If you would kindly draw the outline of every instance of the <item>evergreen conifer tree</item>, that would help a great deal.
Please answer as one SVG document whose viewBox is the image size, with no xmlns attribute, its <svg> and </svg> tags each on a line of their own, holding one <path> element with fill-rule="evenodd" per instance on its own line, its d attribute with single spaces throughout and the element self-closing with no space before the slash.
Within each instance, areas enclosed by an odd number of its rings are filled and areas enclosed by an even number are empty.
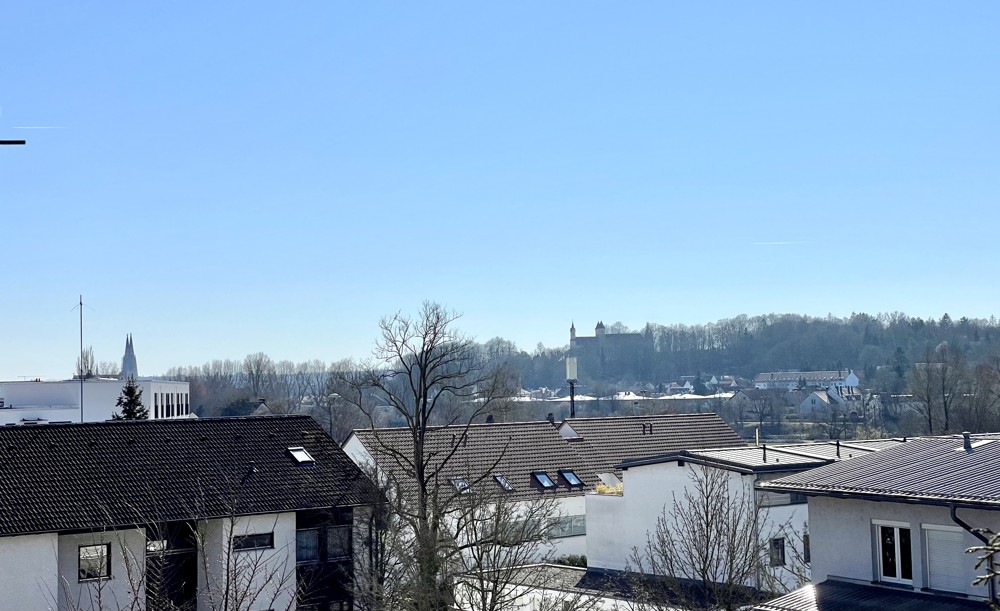
<svg viewBox="0 0 1000 611">
<path fill-rule="evenodd" d="M 149 418 L 149 413 L 142 401 L 142 388 L 131 378 L 129 378 L 122 390 L 116 404 L 121 409 L 121 413 L 115 412 L 111 417 L 116 420 L 141 420 Z"/>
</svg>

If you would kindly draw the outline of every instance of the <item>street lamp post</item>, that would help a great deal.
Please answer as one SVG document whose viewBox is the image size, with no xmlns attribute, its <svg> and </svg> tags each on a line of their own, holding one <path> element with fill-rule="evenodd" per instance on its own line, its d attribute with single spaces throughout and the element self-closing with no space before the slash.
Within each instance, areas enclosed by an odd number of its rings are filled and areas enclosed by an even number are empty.
<svg viewBox="0 0 1000 611">
<path fill-rule="evenodd" d="M 566 357 L 566 375 L 570 390 L 570 417 L 575 419 L 575 385 L 577 381 L 577 357 Z"/>
</svg>

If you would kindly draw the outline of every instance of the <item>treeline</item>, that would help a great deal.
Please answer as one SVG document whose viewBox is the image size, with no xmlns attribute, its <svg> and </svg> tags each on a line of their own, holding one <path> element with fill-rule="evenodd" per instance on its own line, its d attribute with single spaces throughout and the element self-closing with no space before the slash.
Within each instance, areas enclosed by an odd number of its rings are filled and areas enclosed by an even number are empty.
<svg viewBox="0 0 1000 611">
<path fill-rule="evenodd" d="M 867 381 L 876 380 L 881 367 L 905 371 L 944 341 L 973 364 L 984 362 L 994 353 L 994 341 L 1000 339 L 997 319 L 961 318 L 955 322 L 947 313 L 937 320 L 909 316 L 897 312 L 888 314 L 855 313 L 846 318 L 830 317 L 819 318 L 793 314 L 745 315 L 701 325 L 664 325 L 649 323 L 639 331 L 652 345 L 652 352 L 624 345 L 616 353 L 604 376 L 594 377 L 592 373 L 581 371 L 579 376 L 586 382 L 628 385 L 638 383 L 659 384 L 677 380 L 681 376 L 698 374 L 729 374 L 751 378 L 760 372 L 786 370 L 830 370 L 853 369 Z M 553 350 L 539 346 L 531 355 L 521 352 L 513 360 L 526 387 L 562 386 L 565 369 L 553 364 L 565 355 L 565 347 Z M 624 325 L 617 323 L 608 327 L 609 331 L 628 332 Z"/>
<path fill-rule="evenodd" d="M 863 378 L 865 387 L 884 394 L 913 392 L 911 381 L 916 363 L 943 361 L 942 345 L 947 346 L 948 359 L 960 359 L 962 371 L 974 372 L 976 365 L 990 363 L 997 350 L 992 343 L 999 338 L 997 319 L 953 319 L 947 314 L 936 320 L 913 317 L 900 313 L 872 315 L 859 312 L 845 318 L 830 317 L 820 318 L 789 314 L 736 317 L 702 325 L 662 325 L 649 322 L 640 332 L 647 342 L 622 344 L 601 376 L 580 370 L 583 391 L 599 395 L 606 391 L 650 384 L 655 388 L 689 374 L 729 374 L 750 378 L 760 372 L 783 370 L 854 370 Z M 190 382 L 192 405 L 201 416 L 232 416 L 253 413 L 264 399 L 271 412 L 310 411 L 336 435 L 359 424 L 357 416 L 338 409 L 338 396 L 331 380 L 336 372 L 355 366 L 347 361 L 274 361 L 261 351 L 239 359 L 215 360 L 200 366 L 171 368 L 165 376 Z M 529 353 L 508 340 L 498 337 L 477 345 L 485 361 L 508 363 L 522 388 L 565 387 L 565 357 L 569 345 L 548 348 L 540 344 Z M 622 323 L 608 325 L 609 336 L 630 332 Z"/>
</svg>

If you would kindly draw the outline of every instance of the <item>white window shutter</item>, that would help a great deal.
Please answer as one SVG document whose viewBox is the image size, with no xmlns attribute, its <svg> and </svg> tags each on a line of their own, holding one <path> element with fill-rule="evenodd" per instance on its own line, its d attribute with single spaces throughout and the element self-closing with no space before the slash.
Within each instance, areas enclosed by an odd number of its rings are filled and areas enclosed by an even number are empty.
<svg viewBox="0 0 1000 611">
<path fill-rule="evenodd" d="M 954 592 L 965 592 L 969 589 L 975 576 L 966 570 L 965 538 L 963 532 L 947 530 L 927 529 L 926 533 L 929 585 L 933 589 Z"/>
</svg>

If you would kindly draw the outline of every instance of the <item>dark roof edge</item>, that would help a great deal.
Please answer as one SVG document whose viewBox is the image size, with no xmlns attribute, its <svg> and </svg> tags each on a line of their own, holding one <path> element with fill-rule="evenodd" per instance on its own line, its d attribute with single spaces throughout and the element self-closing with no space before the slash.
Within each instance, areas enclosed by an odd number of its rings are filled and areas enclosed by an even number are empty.
<svg viewBox="0 0 1000 611">
<path fill-rule="evenodd" d="M 1000 508 L 1000 501 L 977 501 L 966 499 L 959 499 L 898 493 L 872 492 L 845 490 L 833 490 L 803 485 L 783 485 L 772 482 L 764 482 L 756 486 L 760 489 L 769 491 L 802 494 L 808 496 L 823 496 L 827 497 L 884 502 L 890 502 L 948 507 L 952 506 L 973 509 L 984 509 L 995 510 Z"/>
<path fill-rule="evenodd" d="M 777 463 L 761 466 L 749 466 L 738 462 L 715 458 L 709 458 L 697 455 L 687 449 L 667 454 L 624 461 L 616 467 L 622 470 L 626 470 L 631 467 L 644 466 L 684 460 L 696 464 L 715 467 L 744 474 L 769 472 L 798 471 L 834 463 L 833 459 L 822 458 L 816 457 L 812 463 Z M 719 448 L 707 451 L 724 450 L 728 448 Z"/>
</svg>

